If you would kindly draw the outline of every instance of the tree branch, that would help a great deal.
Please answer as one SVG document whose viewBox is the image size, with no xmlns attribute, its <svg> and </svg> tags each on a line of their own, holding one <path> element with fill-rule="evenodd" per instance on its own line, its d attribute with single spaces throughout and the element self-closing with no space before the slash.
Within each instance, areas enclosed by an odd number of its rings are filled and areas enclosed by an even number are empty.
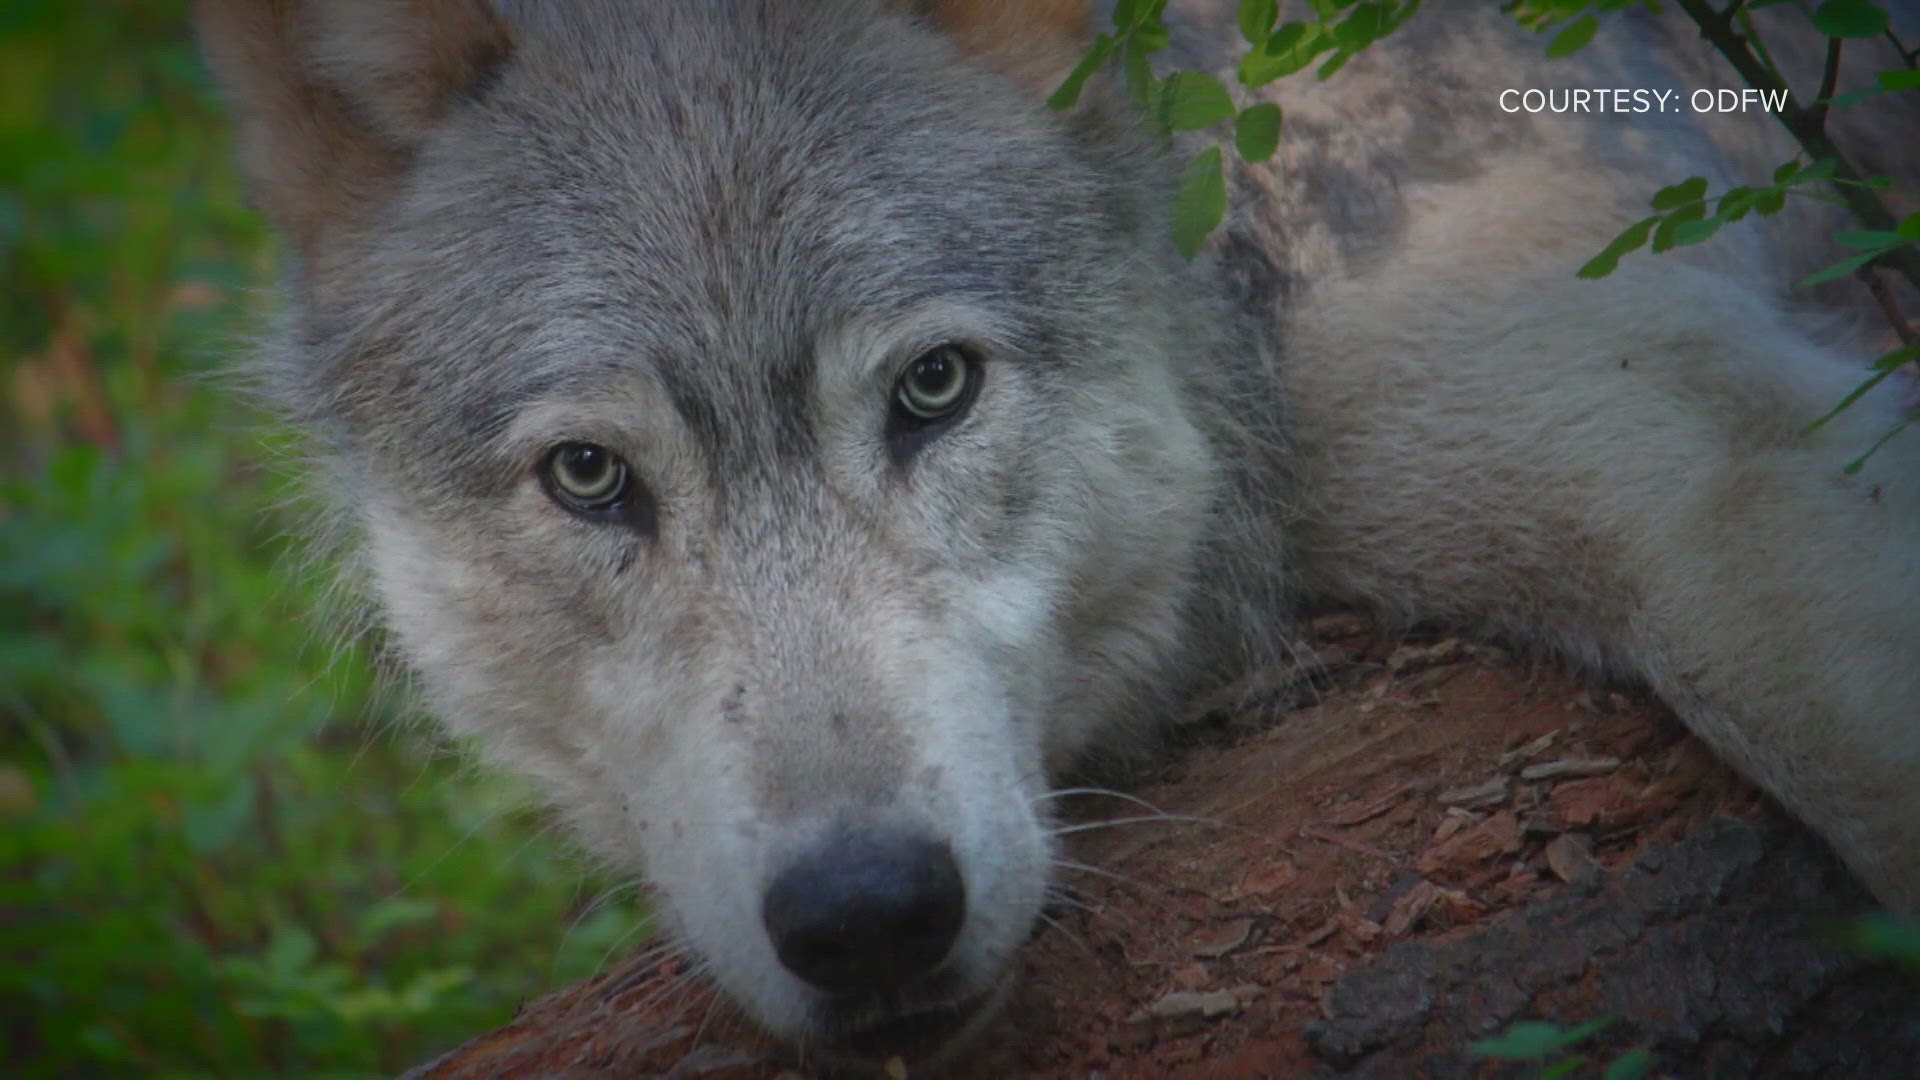
<svg viewBox="0 0 1920 1080">
<path fill-rule="evenodd" d="M 1815 101 L 1809 110 L 1809 124 L 1824 134 L 1832 100 L 1837 88 L 1843 42 L 1839 37 L 1829 38 L 1821 84 Z"/>
<path fill-rule="evenodd" d="M 1776 118 L 1813 159 L 1830 158 L 1837 164 L 1831 184 L 1859 222 L 1868 229 L 1891 232 L 1898 227 L 1894 215 L 1866 183 L 1862 175 L 1825 133 L 1826 108 L 1819 102 L 1809 109 L 1795 104 L 1789 87 L 1755 57 L 1735 28 L 1730 15 L 1739 9 L 1737 3 L 1726 15 L 1715 11 L 1706 0 L 1675 0 L 1680 8 L 1697 24 L 1703 36 L 1753 88 L 1789 94 Z M 1916 291 L 1920 291 L 1920 251 L 1903 244 L 1884 253 L 1875 261 L 1901 275 Z M 1829 47 L 1827 78 L 1837 83 L 1838 41 Z M 1821 103 L 1831 96 L 1831 87 L 1823 88 Z"/>
</svg>

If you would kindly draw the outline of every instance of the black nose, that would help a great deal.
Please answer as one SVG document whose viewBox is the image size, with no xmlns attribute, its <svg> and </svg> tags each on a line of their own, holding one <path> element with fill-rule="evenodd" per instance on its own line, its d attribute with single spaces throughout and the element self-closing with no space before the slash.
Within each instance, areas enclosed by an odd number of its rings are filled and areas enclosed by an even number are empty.
<svg viewBox="0 0 1920 1080">
<path fill-rule="evenodd" d="M 897 988 L 937 967 L 953 946 L 965 918 L 965 887 L 949 846 L 917 833 L 871 829 L 837 833 L 796 860 L 777 876 L 763 898 L 763 920 L 782 963 L 800 978 L 828 992 L 883 991 Z"/>
</svg>

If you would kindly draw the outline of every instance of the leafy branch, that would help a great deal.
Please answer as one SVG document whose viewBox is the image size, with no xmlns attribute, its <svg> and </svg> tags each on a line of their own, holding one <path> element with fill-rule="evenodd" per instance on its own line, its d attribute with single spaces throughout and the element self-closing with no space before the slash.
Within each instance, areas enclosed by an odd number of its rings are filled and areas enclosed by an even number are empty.
<svg viewBox="0 0 1920 1080">
<path fill-rule="evenodd" d="M 1880 6 L 1860 0 L 1829 0 L 1811 15 L 1816 29 L 1830 38 L 1819 95 L 1811 105 L 1796 105 L 1784 80 L 1750 48 L 1738 16 L 1754 5 L 1748 0 L 1735 0 L 1725 11 L 1717 11 L 1705 0 L 1674 0 L 1696 24 L 1704 37 L 1752 88 L 1787 93 L 1787 103 L 1774 115 L 1814 161 L 1833 161 L 1833 188 L 1858 220 L 1869 229 L 1891 234 L 1897 229 L 1895 216 L 1873 192 L 1873 187 L 1829 136 L 1826 127 L 1836 87 L 1842 47 L 1847 39 L 1876 37 L 1889 30 L 1890 19 Z M 1879 253 L 1876 260 L 1900 274 L 1920 292 L 1920 248 L 1896 245 Z M 1920 79 L 1901 78 L 1884 81 L 1881 86 L 1920 85 Z"/>
<path fill-rule="evenodd" d="M 1871 0 L 1823 0 L 1810 11 L 1805 0 L 1727 0 L 1723 8 L 1707 0 L 1674 0 L 1712 46 L 1765 101 L 1805 154 L 1776 168 L 1770 184 L 1735 187 L 1709 198 L 1706 178 L 1695 176 L 1658 190 L 1649 202 L 1653 214 L 1630 225 L 1577 272 L 1584 279 L 1612 274 L 1623 256 L 1645 246 L 1657 253 L 1702 242 L 1751 213 L 1769 217 L 1783 208 L 1789 195 L 1838 200 L 1864 228 L 1835 237 L 1855 253 L 1797 283 L 1803 289 L 1850 275 L 1858 276 L 1900 341 L 1900 347 L 1875 360 L 1872 374 L 1842 402 L 1808 427 L 1816 430 L 1909 362 L 1920 364 L 1920 338 L 1878 272 L 1892 272 L 1920 293 L 1920 213 L 1898 220 L 1876 192 L 1892 185 L 1886 178 L 1865 176 L 1829 135 L 1830 112 L 1881 94 L 1920 89 L 1920 46 L 1910 48 L 1898 37 L 1884 8 Z M 1232 120 L 1236 150 L 1247 163 L 1267 161 L 1277 148 L 1283 116 L 1278 105 L 1263 102 L 1239 109 L 1223 83 L 1206 73 L 1180 71 L 1156 79 L 1149 59 L 1171 40 L 1163 18 L 1168 0 L 1119 0 L 1113 11 L 1114 30 L 1098 34 L 1087 54 L 1049 101 L 1057 109 L 1075 104 L 1087 80 L 1109 63 L 1117 67 L 1134 104 L 1169 143 L 1175 132 L 1202 130 Z M 1318 79 L 1330 78 L 1358 54 L 1397 29 L 1420 8 L 1421 0 L 1306 0 L 1314 18 L 1281 21 L 1278 0 L 1239 0 L 1237 24 L 1249 47 L 1237 65 L 1237 80 L 1250 91 L 1315 65 Z M 1818 91 L 1809 104 L 1796 100 L 1753 22 L 1754 10 L 1785 3 L 1797 6 L 1828 41 Z M 1183 254 L 1193 259 L 1227 209 L 1224 152 L 1217 144 L 1194 155 L 1185 166 L 1171 211 L 1173 237 Z M 1657 0 L 1502 0 L 1501 10 L 1534 32 L 1554 31 L 1545 53 L 1550 59 L 1571 56 L 1595 38 L 1601 15 L 1636 6 L 1657 7 Z M 1890 44 L 1904 67 L 1876 73 L 1874 85 L 1843 94 L 1837 92 L 1846 42 L 1878 38 Z M 1916 411 L 1845 468 L 1855 473 L 1875 450 L 1920 417 Z"/>
<path fill-rule="evenodd" d="M 1162 17 L 1168 0 L 1120 0 L 1112 14 L 1113 31 L 1099 33 L 1078 65 L 1049 99 L 1051 107 L 1064 110 L 1076 103 L 1088 79 L 1109 63 L 1117 66 L 1129 98 L 1161 135 L 1201 130 L 1232 120 L 1235 147 L 1244 162 L 1267 161 L 1276 150 L 1283 118 L 1280 106 L 1265 101 L 1239 109 L 1221 81 L 1206 73 L 1181 71 L 1160 79 L 1152 74 L 1150 58 L 1171 40 Z M 1238 26 L 1250 47 L 1238 66 L 1238 82 L 1252 90 L 1319 62 L 1318 77 L 1327 79 L 1368 46 L 1392 32 L 1418 9 L 1422 0 L 1309 0 L 1318 19 L 1278 23 L 1278 0 L 1240 0 Z M 1182 253 L 1191 259 L 1224 217 L 1226 206 L 1224 159 L 1220 147 L 1210 147 L 1191 158 L 1183 172 L 1172 213 L 1174 238 Z"/>
</svg>

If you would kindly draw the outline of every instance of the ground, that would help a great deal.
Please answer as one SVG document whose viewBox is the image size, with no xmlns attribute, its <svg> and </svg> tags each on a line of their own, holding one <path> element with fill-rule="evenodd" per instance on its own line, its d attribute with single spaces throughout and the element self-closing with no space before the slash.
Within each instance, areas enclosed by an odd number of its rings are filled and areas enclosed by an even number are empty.
<svg viewBox="0 0 1920 1080">
<path fill-rule="evenodd" d="M 1165 768 L 1128 789 L 1155 810 L 1111 796 L 1080 796 L 1070 822 L 1130 821 L 1073 833 L 1066 879 L 1005 1012 L 954 1075 L 972 1080 L 1038 1077 L 1536 1076 L 1540 1065 L 1503 1065 L 1469 1055 L 1468 1045 L 1524 1020 L 1612 1022 L 1582 1047 L 1590 1077 L 1633 1048 L 1652 1052 L 1655 1076 L 1920 1076 L 1920 988 L 1903 974 L 1871 966 L 1833 940 L 1834 925 L 1872 904 L 1818 844 L 1714 758 L 1653 701 L 1445 636 L 1386 640 L 1352 615 L 1331 614 L 1312 623 L 1318 671 L 1277 670 L 1193 711 Z M 416 1070 L 418 1077 L 572 1076 L 808 1077 L 807 1065 L 782 1056 L 675 966 L 644 955 L 528 1006 L 512 1023 Z"/>
</svg>

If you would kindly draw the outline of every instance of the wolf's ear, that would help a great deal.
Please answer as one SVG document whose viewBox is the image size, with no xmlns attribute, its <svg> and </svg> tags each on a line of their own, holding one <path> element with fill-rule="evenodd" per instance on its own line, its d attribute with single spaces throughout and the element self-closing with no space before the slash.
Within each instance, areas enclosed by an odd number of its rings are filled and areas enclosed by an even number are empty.
<svg viewBox="0 0 1920 1080">
<path fill-rule="evenodd" d="M 964 50 L 1040 92 L 1051 93 L 1079 61 L 1092 37 L 1086 0 L 917 0 L 917 7 L 954 37 Z"/>
<path fill-rule="evenodd" d="M 203 48 L 231 106 L 243 166 L 261 207 L 309 262 L 324 261 L 329 246 L 354 229 L 387 194 L 424 136 L 458 96 L 486 77 L 512 50 L 508 28 L 483 0 L 197 0 L 195 13 Z"/>
</svg>

